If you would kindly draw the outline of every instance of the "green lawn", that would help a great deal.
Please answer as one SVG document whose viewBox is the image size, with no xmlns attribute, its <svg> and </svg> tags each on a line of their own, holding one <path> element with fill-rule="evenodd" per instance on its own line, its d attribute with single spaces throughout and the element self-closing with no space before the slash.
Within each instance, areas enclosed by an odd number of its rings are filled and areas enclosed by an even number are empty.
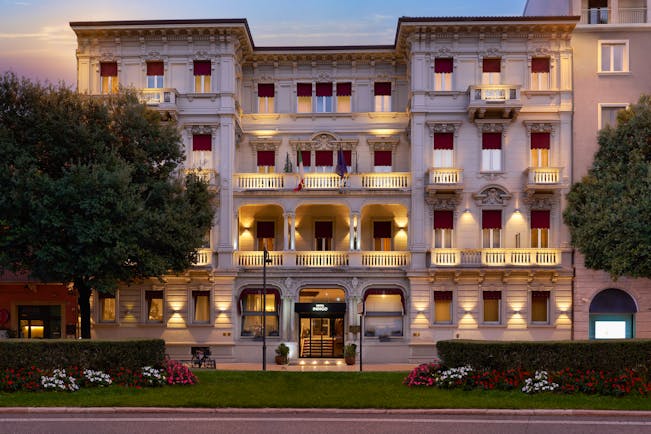
<svg viewBox="0 0 651 434">
<path fill-rule="evenodd" d="M 75 393 L 63 392 L 34 392 L 0 393 L 0 406 L 77 406 L 81 407 L 108 406 L 217 407 L 364 408 L 499 408 L 519 409 L 540 408 L 587 409 L 651 410 L 651 398 L 635 396 L 621 398 L 580 395 L 543 394 L 530 396 L 521 392 L 442 390 L 434 388 L 409 388 L 401 384 L 407 373 L 393 372 L 370 372 L 358 373 L 318 372 L 200 371 L 195 373 L 201 382 L 193 386 L 168 386 L 161 388 L 136 389 L 113 386 L 103 389 L 83 389 Z"/>
</svg>

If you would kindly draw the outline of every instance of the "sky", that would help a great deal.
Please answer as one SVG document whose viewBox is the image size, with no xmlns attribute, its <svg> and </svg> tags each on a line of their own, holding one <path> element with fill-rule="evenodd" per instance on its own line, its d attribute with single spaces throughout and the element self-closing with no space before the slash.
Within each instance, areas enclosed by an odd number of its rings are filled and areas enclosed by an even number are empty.
<svg viewBox="0 0 651 434">
<path fill-rule="evenodd" d="M 0 73 L 10 71 L 33 80 L 65 83 L 73 87 L 76 81 L 75 36 L 68 23 L 73 21 L 175 19 L 220 18 L 247 18 L 255 46 L 294 45 L 336 45 L 393 44 L 398 18 L 402 16 L 497 16 L 522 14 L 526 0 L 297 0 L 86 0 L 0 0 Z"/>
</svg>

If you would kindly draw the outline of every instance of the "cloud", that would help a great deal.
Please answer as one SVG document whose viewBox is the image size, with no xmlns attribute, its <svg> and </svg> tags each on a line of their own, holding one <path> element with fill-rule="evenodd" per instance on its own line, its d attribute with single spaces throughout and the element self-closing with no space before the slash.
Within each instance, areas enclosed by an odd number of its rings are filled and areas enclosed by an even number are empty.
<svg viewBox="0 0 651 434">
<path fill-rule="evenodd" d="M 5 39 L 13 40 L 17 39 L 46 41 L 52 43 L 75 43 L 75 39 L 74 32 L 66 25 L 61 25 L 59 26 L 44 26 L 38 32 L 20 33 L 0 33 L 0 40 Z"/>
</svg>

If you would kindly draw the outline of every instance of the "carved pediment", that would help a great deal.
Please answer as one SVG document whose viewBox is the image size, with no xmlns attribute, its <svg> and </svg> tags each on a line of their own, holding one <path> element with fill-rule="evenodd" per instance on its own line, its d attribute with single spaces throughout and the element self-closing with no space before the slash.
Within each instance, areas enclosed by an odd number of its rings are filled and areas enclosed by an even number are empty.
<svg viewBox="0 0 651 434">
<path fill-rule="evenodd" d="M 426 203 L 432 207 L 432 210 L 440 210 L 455 211 L 461 202 L 461 195 L 458 193 L 445 193 L 443 194 L 434 192 L 430 192 L 425 198 Z"/>
<path fill-rule="evenodd" d="M 480 192 L 473 195 L 473 197 L 478 207 L 487 206 L 506 206 L 512 197 L 513 196 L 500 187 L 496 186 L 491 186 L 486 188 Z"/>
</svg>

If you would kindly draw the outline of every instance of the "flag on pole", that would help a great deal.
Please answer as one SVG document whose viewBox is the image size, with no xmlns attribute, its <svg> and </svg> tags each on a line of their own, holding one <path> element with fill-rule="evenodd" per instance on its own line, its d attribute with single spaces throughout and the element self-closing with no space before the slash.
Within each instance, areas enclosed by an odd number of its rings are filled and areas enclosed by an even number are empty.
<svg viewBox="0 0 651 434">
<path fill-rule="evenodd" d="M 292 164 L 290 160 L 289 154 L 287 151 L 286 156 L 286 160 L 284 170 L 285 173 L 291 173 L 293 169 Z"/>
<path fill-rule="evenodd" d="M 298 149 L 298 155 L 299 177 L 299 182 L 297 186 L 294 190 L 295 191 L 299 191 L 303 189 L 304 187 L 304 177 L 305 179 L 304 171 L 304 167 L 302 157 L 302 151 Z"/>
<path fill-rule="evenodd" d="M 342 179 L 347 173 L 347 165 L 345 160 L 345 156 L 342 148 L 340 147 L 339 151 L 338 152 L 337 161 L 336 172 Z"/>
</svg>

